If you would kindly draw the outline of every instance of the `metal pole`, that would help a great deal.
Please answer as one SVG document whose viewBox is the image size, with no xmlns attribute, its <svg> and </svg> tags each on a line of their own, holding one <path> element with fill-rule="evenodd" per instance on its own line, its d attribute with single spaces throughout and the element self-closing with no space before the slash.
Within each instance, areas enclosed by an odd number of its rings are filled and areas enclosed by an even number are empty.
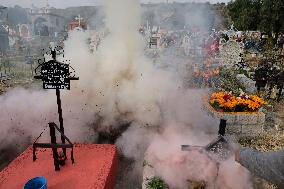
<svg viewBox="0 0 284 189">
<path fill-rule="evenodd" d="M 223 119 L 220 120 L 220 121 L 218 134 L 222 136 L 224 136 L 226 131 L 226 123 L 227 121 Z"/>
<path fill-rule="evenodd" d="M 33 161 L 36 161 L 37 157 L 36 159 L 36 148 L 34 143 L 33 146 Z"/>
<path fill-rule="evenodd" d="M 64 127 L 63 122 L 62 109 L 61 105 L 60 90 L 58 89 L 56 89 L 57 102 L 58 108 L 59 119 L 60 127 L 61 132 L 64 134 Z M 52 48 L 51 53 L 53 60 L 56 60 L 56 51 L 57 50 L 53 49 Z M 65 160 L 67 159 L 66 148 L 62 148 L 63 152 L 65 156 Z M 61 137 L 62 144 L 65 144 L 65 139 L 62 134 Z"/>
<path fill-rule="evenodd" d="M 57 148 L 52 148 L 54 161 L 55 171 L 59 171 L 60 169 L 58 159 L 58 155 Z M 50 131 L 51 140 L 51 144 L 56 144 L 56 137 L 54 125 L 51 123 L 49 123 Z"/>
<path fill-rule="evenodd" d="M 59 121 L 60 125 L 60 129 L 62 132 L 63 134 L 64 132 L 64 127 L 63 122 L 62 109 L 61 105 L 60 90 L 58 89 L 56 89 L 57 103 L 58 107 Z M 62 144 L 65 144 L 65 139 L 62 134 L 61 137 Z M 66 159 L 67 159 L 66 152 L 66 148 L 64 148 L 62 149 Z"/>
</svg>

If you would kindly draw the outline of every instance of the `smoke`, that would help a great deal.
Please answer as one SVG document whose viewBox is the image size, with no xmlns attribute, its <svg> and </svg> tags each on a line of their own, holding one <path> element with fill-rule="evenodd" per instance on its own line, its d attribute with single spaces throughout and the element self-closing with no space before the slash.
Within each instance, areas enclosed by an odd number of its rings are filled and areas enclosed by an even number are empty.
<svg viewBox="0 0 284 189">
<path fill-rule="evenodd" d="M 146 26 L 147 21 L 150 26 L 159 26 L 166 29 L 171 30 L 182 30 L 186 28 L 189 29 L 199 29 L 206 32 L 211 30 L 213 28 L 220 28 L 222 21 L 218 12 L 213 9 L 215 9 L 213 5 L 208 3 L 197 2 L 193 2 L 189 3 L 173 3 L 169 4 L 163 3 L 155 5 L 145 5 L 142 7 L 143 13 L 143 22 Z"/>
<path fill-rule="evenodd" d="M 155 136 L 154 139 L 146 152 L 145 160 L 153 169 L 156 175 L 164 179 L 171 188 L 188 188 L 190 182 L 202 182 L 206 183 L 206 188 L 231 189 L 236 189 L 240 188 L 245 189 L 252 189 L 252 185 L 250 181 L 250 175 L 248 171 L 237 163 L 235 162 L 233 157 L 225 161 L 220 162 L 213 158 L 199 146 L 207 145 L 212 139 L 213 135 L 198 135 L 192 130 L 185 127 L 183 128 L 179 126 L 178 129 L 175 127 L 166 128 L 163 133 Z M 197 146 L 189 151 L 181 151 L 181 144 Z"/>
<path fill-rule="evenodd" d="M 221 188 L 236 189 L 240 188 L 247 189 L 253 189 L 252 184 L 250 180 L 251 177 L 249 171 L 247 170 L 239 164 L 234 161 L 234 158 L 230 158 L 230 159 L 224 162 L 220 165 L 218 178 L 217 183 L 220 189 Z"/>
<path fill-rule="evenodd" d="M 197 151 L 185 152 L 181 151 L 180 144 L 192 144 L 199 145 L 201 140 L 205 146 L 206 143 L 202 141 L 209 141 L 209 138 L 206 137 L 200 140 L 201 136 L 195 136 L 190 130 L 185 128 L 181 128 L 177 129 L 172 127 L 166 129 L 162 135 L 156 136 L 154 140 L 148 149 L 146 154 L 147 154 L 146 161 L 152 166 L 153 166 L 157 175 L 164 179 L 171 188 L 187 188 L 188 183 L 187 182 L 188 180 L 197 181 L 202 181 L 213 182 L 216 177 L 217 169 L 215 162 L 210 159 L 205 153 L 200 153 Z"/>
<path fill-rule="evenodd" d="M 8 92 L 0 97 L 0 101 L 1 107 L 0 112 L 1 116 L 0 117 L 1 129 L 0 148 L 9 143 L 16 141 L 20 138 L 24 138 L 30 135 L 37 135 L 36 127 L 44 124 L 44 121 L 48 118 L 54 117 L 54 113 L 52 111 L 52 104 L 51 99 L 44 98 L 48 95 L 48 93 L 42 92 L 30 91 L 22 89 L 13 89 Z M 43 103 L 43 98 L 45 100 Z"/>
<path fill-rule="evenodd" d="M 210 9 L 210 4 L 209 6 L 206 4 L 200 5 L 194 5 L 194 4 L 188 7 L 188 8 L 190 11 L 185 14 L 185 23 L 186 27 L 191 28 L 198 28 L 204 30 L 202 31 L 206 31 L 211 30 L 214 24 L 214 21 L 216 17 L 216 13 L 215 13 L 211 10 Z M 198 8 L 196 7 L 198 6 Z"/>
<path fill-rule="evenodd" d="M 70 35 L 70 39 L 66 43 L 66 56 L 70 58 L 72 65 L 80 77 L 80 81 L 72 91 L 84 89 L 85 93 L 80 98 L 86 97 L 88 104 L 95 108 L 94 112 L 102 119 L 100 126 L 104 128 L 112 126 L 112 127 L 119 126 L 121 122 L 134 122 L 141 125 L 160 125 L 161 121 L 161 103 L 165 100 L 166 96 L 176 90 L 181 82 L 175 74 L 162 70 L 156 69 L 150 60 L 143 56 L 144 41 L 137 31 L 140 24 L 140 20 L 139 3 L 131 0 L 125 2 L 132 8 L 128 11 L 125 11 L 125 7 L 120 3 L 106 2 L 106 21 L 107 30 L 111 32 L 103 41 L 98 51 L 93 54 L 90 54 L 86 43 L 89 33 L 79 33 L 75 32 Z M 74 48 L 73 44 L 76 44 L 76 48 Z"/>
<path fill-rule="evenodd" d="M 114 129 L 118 130 L 125 124 L 131 125 L 116 142 L 118 148 L 126 157 L 134 159 L 142 173 L 142 162 L 145 156 L 154 166 L 159 176 L 172 186 L 185 188 L 188 179 L 203 180 L 211 184 L 215 183 L 216 164 L 207 155 L 196 152 L 189 153 L 181 151 L 180 146 L 184 144 L 203 146 L 212 140 L 217 132 L 218 121 L 209 116 L 202 110 L 203 96 L 208 94 L 207 90 L 188 89 L 184 88 L 184 81 L 177 69 L 167 69 L 159 68 L 153 64 L 151 60 L 144 56 L 144 42 L 138 31 L 141 21 L 140 5 L 138 0 L 128 0 L 116 1 L 106 0 L 105 5 L 105 24 L 108 34 L 103 40 L 98 50 L 91 54 L 87 42 L 92 33 L 75 31 L 70 33 L 69 38 L 65 43 L 65 57 L 68 57 L 80 80 L 72 82 L 71 91 L 62 91 L 63 112 L 66 135 L 74 142 L 96 142 L 98 132 L 110 132 Z M 0 113 L 1 134 L 0 139 L 1 143 L 0 148 L 16 141 L 20 142 L 30 136 L 34 139 L 49 122 L 57 120 L 55 91 L 32 91 L 21 89 L 14 89 L 0 97 L 1 108 Z M 247 175 L 235 165 L 232 160 L 219 167 L 222 173 L 218 181 L 221 188 L 229 188 L 234 183 L 231 179 L 238 179 L 238 186 L 243 183 L 245 189 L 248 182 Z M 48 139 L 46 132 L 43 140 Z M 61 56 L 59 60 L 65 60 Z M 170 65 L 170 61 L 164 63 Z"/>
</svg>

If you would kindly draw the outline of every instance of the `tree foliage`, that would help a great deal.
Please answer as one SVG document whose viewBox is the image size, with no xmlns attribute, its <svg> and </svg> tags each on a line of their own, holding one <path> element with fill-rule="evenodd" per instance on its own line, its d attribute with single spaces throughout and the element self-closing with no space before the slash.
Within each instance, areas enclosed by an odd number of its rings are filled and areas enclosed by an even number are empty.
<svg viewBox="0 0 284 189">
<path fill-rule="evenodd" d="M 278 33 L 284 31 L 284 0 L 234 0 L 229 2 L 227 6 L 230 16 L 236 28 L 243 31 L 248 30 L 259 30 L 263 32 L 272 33 L 270 32 Z"/>
</svg>

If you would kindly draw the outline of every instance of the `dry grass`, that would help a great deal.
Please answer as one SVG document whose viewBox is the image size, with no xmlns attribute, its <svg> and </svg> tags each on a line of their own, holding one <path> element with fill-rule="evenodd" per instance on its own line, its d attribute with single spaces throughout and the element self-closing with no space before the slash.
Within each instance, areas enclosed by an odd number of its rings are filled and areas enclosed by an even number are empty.
<svg viewBox="0 0 284 189">
<path fill-rule="evenodd" d="M 256 137 L 252 138 L 244 138 L 239 141 L 242 146 L 249 147 L 255 149 L 259 151 L 265 152 L 272 151 L 277 151 L 283 148 L 284 146 L 284 136 L 283 132 L 277 132 L 273 131 L 275 132 L 266 132 Z"/>
<path fill-rule="evenodd" d="M 244 57 L 245 62 L 250 63 L 248 64 L 252 67 L 257 67 L 261 62 L 261 58 L 257 56 L 256 57 L 252 57 L 251 54 L 245 54 Z"/>
</svg>

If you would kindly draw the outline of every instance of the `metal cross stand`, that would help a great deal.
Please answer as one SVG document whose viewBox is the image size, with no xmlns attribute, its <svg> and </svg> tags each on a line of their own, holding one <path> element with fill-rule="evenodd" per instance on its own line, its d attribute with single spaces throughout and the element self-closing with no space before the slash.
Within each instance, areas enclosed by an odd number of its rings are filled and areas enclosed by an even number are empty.
<svg viewBox="0 0 284 189">
<path fill-rule="evenodd" d="M 41 74 L 33 77 L 36 79 L 41 79 L 43 82 L 43 89 L 56 89 L 57 102 L 60 128 L 54 123 L 49 123 L 51 140 L 51 143 L 35 143 L 41 136 L 41 135 L 37 138 L 33 145 L 33 160 L 36 161 L 36 156 L 35 151 L 37 147 L 42 148 L 52 148 L 55 168 L 56 172 L 60 170 L 59 165 L 64 165 L 67 158 L 66 153 L 66 148 L 72 148 L 71 155 L 71 159 L 74 164 L 73 151 L 73 145 L 69 139 L 65 136 L 64 131 L 63 119 L 60 94 L 60 89 L 65 89 L 70 90 L 70 80 L 79 80 L 79 78 L 74 76 L 70 76 L 69 68 L 71 67 L 73 69 L 69 64 L 65 64 L 60 62 L 56 60 L 56 49 L 51 49 L 52 60 L 45 62 L 45 61 L 36 68 L 36 73 L 39 66 L 41 69 Z M 61 134 L 61 138 L 62 144 L 56 144 L 56 137 L 55 133 L 56 129 Z M 56 148 L 62 148 L 62 153 L 59 155 Z M 69 144 L 65 144 L 65 140 L 67 140 Z"/>
</svg>

